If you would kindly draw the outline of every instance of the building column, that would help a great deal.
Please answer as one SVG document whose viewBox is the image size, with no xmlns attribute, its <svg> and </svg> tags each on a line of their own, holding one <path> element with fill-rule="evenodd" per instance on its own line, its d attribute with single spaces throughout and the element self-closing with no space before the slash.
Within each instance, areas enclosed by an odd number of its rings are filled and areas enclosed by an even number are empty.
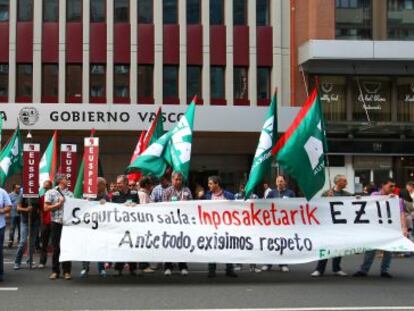
<svg viewBox="0 0 414 311">
<path fill-rule="evenodd" d="M 42 20 L 43 22 L 42 13 L 42 0 L 38 0 L 33 2 L 33 74 L 32 95 L 32 99 L 33 103 L 40 103 L 42 94 Z"/>
<path fill-rule="evenodd" d="M 345 89 L 346 95 L 346 120 L 348 121 L 352 121 L 353 119 L 353 96 L 352 98 L 353 93 L 353 89 L 352 87 L 353 81 L 351 77 L 346 77 L 346 91 Z"/>
<path fill-rule="evenodd" d="M 202 14 L 201 18 L 203 30 L 203 38 L 202 47 L 203 55 L 202 76 L 202 96 L 204 105 L 210 105 L 210 101 L 211 97 L 210 92 L 210 20 L 209 16 L 210 6 L 210 0 L 205 0 L 201 1 L 201 10 Z"/>
<path fill-rule="evenodd" d="M 283 103 L 279 99 L 283 98 L 282 80 L 281 73 L 283 65 L 282 57 L 281 52 L 282 28 L 282 1 L 270 1 L 270 13 L 271 11 L 270 19 L 270 23 L 273 29 L 273 44 L 272 48 L 273 52 L 273 64 L 271 72 L 271 92 L 276 88 L 278 89 L 278 98 L 277 103 Z"/>
<path fill-rule="evenodd" d="M 138 72 L 138 67 L 137 56 L 138 48 L 137 44 L 138 32 L 138 15 L 137 8 L 138 10 L 137 1 L 130 1 L 130 18 L 131 36 L 130 40 L 131 44 L 130 49 L 130 60 L 131 58 L 130 65 L 130 94 L 131 104 L 136 104 L 138 95 L 137 94 L 138 78 L 137 80 Z"/>
<path fill-rule="evenodd" d="M 107 103 L 113 103 L 113 90 L 114 62 L 114 45 L 113 40 L 114 18 L 114 0 L 106 0 L 106 10 L 107 40 L 106 53 L 107 57 L 106 62 L 106 97 Z"/>
<path fill-rule="evenodd" d="M 9 16 L 9 69 L 8 92 L 8 100 L 11 104 L 15 102 L 16 94 L 16 76 L 17 78 L 16 71 L 16 39 L 17 17 L 17 1 L 10 1 L 9 6 L 9 11 L 10 9 Z"/>
<path fill-rule="evenodd" d="M 249 98 L 251 106 L 257 106 L 257 43 L 256 10 L 256 0 L 248 0 L 248 15 L 249 37 L 249 53 L 248 90 Z"/>
<path fill-rule="evenodd" d="M 59 5 L 59 34 L 58 67 L 58 102 L 63 104 L 66 100 L 66 0 L 60 0 Z"/>
<path fill-rule="evenodd" d="M 83 103 L 89 103 L 90 91 L 89 80 L 90 82 L 90 57 L 89 52 L 90 46 L 89 42 L 90 42 L 90 0 L 84 0 L 83 3 L 83 61 L 83 66 L 82 83 Z"/>
<path fill-rule="evenodd" d="M 226 57 L 225 80 L 225 97 L 228 105 L 234 105 L 234 69 L 233 40 L 234 35 L 233 32 L 233 0 L 224 0 L 225 10 L 225 15 L 226 37 Z"/>
<path fill-rule="evenodd" d="M 178 75 L 179 81 L 179 97 L 181 105 L 186 105 L 188 100 L 187 97 L 187 31 L 186 8 L 186 0 L 178 0 L 178 11 L 179 33 L 180 36 L 179 41 L 179 77 Z"/>
<path fill-rule="evenodd" d="M 398 94 L 397 83 L 397 79 L 396 77 L 392 77 L 390 83 L 391 81 L 391 96 L 390 100 L 391 110 L 391 121 L 393 122 L 397 122 L 398 120 Z"/>
<path fill-rule="evenodd" d="M 163 5 L 162 1 L 154 1 L 154 55 L 154 92 L 154 100 L 156 105 L 163 105 Z"/>
</svg>

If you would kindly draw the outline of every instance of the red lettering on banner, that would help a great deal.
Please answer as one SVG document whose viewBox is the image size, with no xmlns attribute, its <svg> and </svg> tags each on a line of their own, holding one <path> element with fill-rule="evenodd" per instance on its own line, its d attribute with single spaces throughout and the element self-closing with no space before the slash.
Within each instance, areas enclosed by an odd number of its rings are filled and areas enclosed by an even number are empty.
<svg viewBox="0 0 414 311">
<path fill-rule="evenodd" d="M 304 206 L 300 205 L 298 208 L 290 209 L 277 208 L 274 202 L 272 202 L 269 208 L 257 208 L 254 203 L 250 203 L 249 209 L 239 210 L 218 210 L 220 211 L 203 209 L 202 205 L 198 205 L 198 218 L 201 225 L 209 225 L 214 226 L 216 230 L 221 226 L 290 226 L 298 224 L 305 225 L 321 225 L 316 214 L 319 207 L 311 207 L 308 203 Z"/>
</svg>

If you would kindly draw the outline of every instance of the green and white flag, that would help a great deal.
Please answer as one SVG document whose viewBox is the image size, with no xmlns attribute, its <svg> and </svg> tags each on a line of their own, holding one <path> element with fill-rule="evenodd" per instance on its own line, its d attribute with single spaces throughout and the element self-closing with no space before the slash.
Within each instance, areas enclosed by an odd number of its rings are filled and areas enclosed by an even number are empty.
<svg viewBox="0 0 414 311">
<path fill-rule="evenodd" d="M 274 94 L 272 98 L 271 104 L 267 113 L 265 117 L 265 121 L 262 129 L 255 155 L 253 161 L 249 176 L 245 189 L 245 199 L 248 199 L 256 186 L 262 181 L 265 175 L 269 173 L 271 169 L 272 155 L 272 149 L 275 143 L 277 135 L 277 94 Z"/>
<path fill-rule="evenodd" d="M 189 106 L 185 114 L 177 123 L 173 129 L 166 133 L 153 143 L 132 163 L 128 166 L 127 171 L 130 171 L 138 169 L 145 175 L 153 175 L 159 177 L 163 176 L 168 165 L 172 167 L 174 171 L 181 172 L 186 180 L 187 179 L 190 165 L 192 141 L 192 134 L 195 108 L 196 96 Z"/>
<path fill-rule="evenodd" d="M 45 191 L 43 187 L 43 183 L 47 180 L 49 180 L 54 184 L 54 176 L 56 171 L 57 161 L 57 131 L 55 131 L 39 163 L 39 177 L 40 195 L 43 195 Z"/>
<path fill-rule="evenodd" d="M 304 193 L 307 200 L 309 200 L 324 186 L 325 180 L 325 155 L 327 148 L 324 121 L 319 97 L 316 88 L 309 97 L 304 105 L 286 132 L 279 140 L 273 149 L 271 154 L 275 155 L 280 167 L 289 175 L 296 179 L 299 186 Z"/>
<path fill-rule="evenodd" d="M 0 153 L 0 186 L 3 187 L 7 178 L 18 172 L 22 169 L 23 165 L 23 150 L 20 131 L 19 125 L 13 134 L 13 135 L 6 146 Z"/>
</svg>

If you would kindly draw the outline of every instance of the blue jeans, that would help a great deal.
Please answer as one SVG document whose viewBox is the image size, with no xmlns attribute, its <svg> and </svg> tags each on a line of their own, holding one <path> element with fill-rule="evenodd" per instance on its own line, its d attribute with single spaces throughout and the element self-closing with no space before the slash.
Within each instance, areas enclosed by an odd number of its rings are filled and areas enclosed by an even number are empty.
<svg viewBox="0 0 414 311">
<path fill-rule="evenodd" d="M 11 216 L 10 221 L 9 240 L 9 244 L 10 242 L 13 243 L 14 241 L 14 239 L 16 228 L 18 233 L 18 238 L 17 240 L 19 243 L 21 235 L 20 230 L 20 225 L 21 219 L 20 221 L 20 217 L 17 213 L 17 215 Z"/>
<path fill-rule="evenodd" d="M 0 229 L 0 279 L 3 279 L 4 271 L 3 253 L 3 247 L 5 232 L 5 227 L 1 228 Z"/>
<path fill-rule="evenodd" d="M 376 252 L 376 250 L 372 250 L 374 251 L 369 251 L 365 252 L 364 259 L 364 260 L 361 266 L 360 271 L 367 273 L 368 273 L 369 270 L 375 258 Z M 392 253 L 387 251 L 384 251 L 384 252 L 381 265 L 381 273 L 386 272 L 388 272 L 391 264 L 392 257 Z"/>
<path fill-rule="evenodd" d="M 22 260 L 23 255 L 26 245 L 27 240 L 29 233 L 29 228 L 28 223 L 21 222 L 20 226 L 21 236 L 18 246 L 18 247 L 15 260 L 15 264 L 20 265 Z M 31 263 L 33 262 L 33 256 L 35 241 L 35 239 L 38 234 L 39 226 L 39 222 L 33 222 L 31 225 L 31 235 L 30 239 L 29 256 L 28 262 Z"/>
</svg>

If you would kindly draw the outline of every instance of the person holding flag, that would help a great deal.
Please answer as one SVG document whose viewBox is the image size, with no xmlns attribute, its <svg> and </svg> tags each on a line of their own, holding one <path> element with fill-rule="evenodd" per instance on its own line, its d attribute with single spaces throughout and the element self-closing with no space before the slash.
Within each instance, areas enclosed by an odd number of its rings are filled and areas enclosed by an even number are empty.
<svg viewBox="0 0 414 311">
<path fill-rule="evenodd" d="M 53 248 L 52 263 L 52 273 L 49 277 L 50 281 L 59 278 L 60 272 L 60 265 L 59 261 L 60 251 L 60 242 L 63 226 L 63 212 L 65 200 L 66 197 L 73 197 L 73 193 L 67 189 L 67 179 L 65 175 L 59 174 L 55 176 L 55 183 L 57 186 L 49 190 L 45 193 L 44 208 L 47 211 L 51 211 L 51 239 Z M 71 280 L 71 262 L 61 262 L 65 280 Z"/>
</svg>

